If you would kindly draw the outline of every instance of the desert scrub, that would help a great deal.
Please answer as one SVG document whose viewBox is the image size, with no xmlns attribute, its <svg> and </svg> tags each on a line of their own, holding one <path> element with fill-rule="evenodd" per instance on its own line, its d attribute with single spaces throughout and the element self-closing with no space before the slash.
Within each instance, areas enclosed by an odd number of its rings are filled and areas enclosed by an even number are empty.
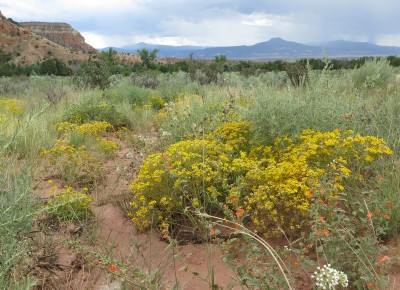
<svg viewBox="0 0 400 290">
<path fill-rule="evenodd" d="M 162 131 L 171 133 L 171 140 L 175 142 L 187 139 L 191 136 L 195 136 L 200 137 L 204 131 L 207 133 L 226 122 L 234 120 L 241 120 L 237 115 L 233 115 L 233 111 L 232 104 L 220 100 L 220 99 L 207 98 L 196 94 L 183 93 L 175 98 L 175 100 L 164 104 L 163 108 L 159 110 L 155 118 L 155 123 Z"/>
<path fill-rule="evenodd" d="M 374 90 L 373 89 L 385 88 L 394 77 L 394 68 L 390 65 L 389 61 L 384 58 L 375 58 L 371 60 L 364 63 L 365 64 L 359 68 L 354 69 L 351 75 L 353 83 L 354 89 Z"/>
<path fill-rule="evenodd" d="M 48 150 L 44 148 L 40 151 L 42 156 L 48 156 L 50 164 L 52 165 L 61 178 L 70 183 L 77 182 L 88 185 L 94 185 L 102 177 L 103 173 L 102 166 L 100 162 L 89 154 L 85 146 L 81 146 L 77 148 L 67 140 L 57 140 L 54 146 Z"/>
<path fill-rule="evenodd" d="M 333 198 L 348 187 L 361 186 L 366 181 L 361 173 L 379 156 L 393 153 L 383 140 L 372 136 L 362 136 L 349 131 L 336 130 L 328 132 L 305 130 L 294 139 L 285 137 L 275 138 L 273 146 L 264 146 L 253 141 L 249 122 L 232 122 L 219 127 L 212 134 L 206 134 L 204 140 L 181 141 L 169 146 L 164 153 L 148 155 L 141 168 L 138 177 L 131 185 L 134 197 L 131 203 L 132 219 L 140 229 L 144 229 L 154 222 L 163 228 L 177 222 L 177 218 L 186 219 L 189 209 L 208 211 L 220 209 L 224 203 L 233 209 L 251 213 L 250 219 L 261 232 L 273 232 L 278 226 L 285 231 L 296 230 L 307 217 L 313 190 L 324 188 L 330 192 L 329 196 Z"/>
<path fill-rule="evenodd" d="M 69 221 L 81 221 L 87 219 L 91 213 L 90 208 L 90 204 L 95 200 L 89 197 L 86 193 L 88 188 L 85 188 L 81 191 L 75 191 L 72 187 L 66 186 L 62 192 L 56 193 L 57 189 L 54 185 L 52 188 L 52 192 L 51 196 L 44 209 L 47 213 L 55 216 L 60 222 Z"/>
</svg>

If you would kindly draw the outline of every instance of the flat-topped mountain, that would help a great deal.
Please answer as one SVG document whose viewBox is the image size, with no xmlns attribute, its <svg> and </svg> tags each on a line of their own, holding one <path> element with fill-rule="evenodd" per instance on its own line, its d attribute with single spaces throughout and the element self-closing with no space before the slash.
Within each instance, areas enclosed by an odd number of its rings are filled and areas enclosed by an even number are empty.
<svg viewBox="0 0 400 290">
<path fill-rule="evenodd" d="M 12 63 L 16 65 L 30 65 L 51 58 L 56 58 L 64 62 L 80 62 L 88 59 L 90 54 L 86 52 L 91 48 L 89 45 L 85 46 L 87 50 L 78 50 L 78 46 L 75 46 L 76 51 L 71 47 L 66 47 L 34 32 L 28 27 L 7 18 L 0 12 L 0 49 L 7 53 L 13 53 Z M 75 32 L 71 33 L 71 28 L 69 28 L 69 34 L 60 31 L 66 30 L 68 25 L 62 24 L 64 25 L 47 25 L 47 30 L 58 31 L 53 33 L 65 36 L 64 43 L 72 42 L 79 39 L 80 34 Z M 95 51 L 92 47 L 91 51 Z M 80 40 L 80 46 L 82 43 Z"/>
<path fill-rule="evenodd" d="M 19 22 L 19 25 L 30 30 L 34 33 L 50 40 L 74 51 L 88 52 L 88 53 L 97 51 L 93 47 L 86 43 L 84 38 L 79 32 L 72 28 L 69 24 L 65 23 L 51 22 Z"/>
</svg>

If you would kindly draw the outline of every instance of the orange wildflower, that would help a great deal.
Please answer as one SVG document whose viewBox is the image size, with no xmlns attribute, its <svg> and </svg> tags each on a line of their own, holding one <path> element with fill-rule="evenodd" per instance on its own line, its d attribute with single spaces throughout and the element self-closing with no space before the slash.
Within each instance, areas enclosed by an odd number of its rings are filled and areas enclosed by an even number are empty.
<svg viewBox="0 0 400 290">
<path fill-rule="evenodd" d="M 367 217 L 371 219 L 374 215 L 373 214 L 372 212 L 368 212 L 367 215 Z"/>
<path fill-rule="evenodd" d="M 115 273 L 117 270 L 117 268 L 115 264 L 111 263 L 109 264 L 108 265 L 108 270 L 113 273 Z"/>
<path fill-rule="evenodd" d="M 330 234 L 328 230 L 326 229 L 324 229 L 323 233 L 325 234 L 323 235 L 327 237 L 330 236 Z"/>
<path fill-rule="evenodd" d="M 245 212 L 243 208 L 242 210 L 241 208 L 236 211 L 236 216 L 240 218 L 241 217 L 243 216 Z"/>
<path fill-rule="evenodd" d="M 169 165 L 167 165 L 166 168 L 168 170 L 172 170 L 173 168 L 173 166 Z"/>
<path fill-rule="evenodd" d="M 386 256 L 384 256 L 380 258 L 379 261 L 381 263 L 385 263 L 388 259 L 388 257 Z"/>
<path fill-rule="evenodd" d="M 387 220 L 390 220 L 390 215 L 386 214 L 385 216 L 384 214 L 384 218 Z"/>
<path fill-rule="evenodd" d="M 379 182 L 383 182 L 384 180 L 384 178 L 383 177 L 380 177 L 376 178 L 376 181 Z"/>
<path fill-rule="evenodd" d="M 214 237 L 218 234 L 217 233 L 216 229 L 211 229 L 210 233 L 208 234 L 212 237 Z"/>
<path fill-rule="evenodd" d="M 375 284 L 371 283 L 367 283 L 366 287 L 367 285 L 367 289 L 375 289 Z"/>
</svg>

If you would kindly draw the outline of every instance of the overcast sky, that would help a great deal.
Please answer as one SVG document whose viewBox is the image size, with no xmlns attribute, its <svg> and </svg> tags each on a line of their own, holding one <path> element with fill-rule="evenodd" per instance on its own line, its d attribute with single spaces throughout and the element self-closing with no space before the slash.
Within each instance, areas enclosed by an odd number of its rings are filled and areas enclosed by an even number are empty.
<svg viewBox="0 0 400 290">
<path fill-rule="evenodd" d="M 176 45 L 227 46 L 244 44 L 249 45 L 268 40 L 273 37 L 281 37 L 287 40 L 310 44 L 339 39 L 358 41 L 366 41 L 382 45 L 393 45 L 400 46 L 400 0 L 394 0 L 0 0 L 0 10 L 6 16 L 18 21 L 66 22 L 83 35 L 88 43 L 97 48 L 112 46 L 117 47 L 141 42 Z"/>
</svg>

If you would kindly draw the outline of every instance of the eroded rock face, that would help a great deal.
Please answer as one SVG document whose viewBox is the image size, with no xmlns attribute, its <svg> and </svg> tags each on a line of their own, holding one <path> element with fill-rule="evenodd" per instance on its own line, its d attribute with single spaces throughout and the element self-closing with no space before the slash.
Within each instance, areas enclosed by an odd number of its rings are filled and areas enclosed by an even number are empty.
<svg viewBox="0 0 400 290">
<path fill-rule="evenodd" d="M 84 38 L 79 32 L 72 28 L 69 24 L 65 23 L 38 22 L 37 22 L 19 22 L 21 26 L 30 30 L 34 33 L 50 40 L 74 51 L 90 52 L 94 52 L 96 51 L 93 47 L 86 43 Z"/>
<path fill-rule="evenodd" d="M 21 30 L 16 26 L 8 21 L 1 13 L 1 10 L 0 13 L 0 33 L 9 34 L 14 34 L 19 32 L 17 31 Z"/>
</svg>

